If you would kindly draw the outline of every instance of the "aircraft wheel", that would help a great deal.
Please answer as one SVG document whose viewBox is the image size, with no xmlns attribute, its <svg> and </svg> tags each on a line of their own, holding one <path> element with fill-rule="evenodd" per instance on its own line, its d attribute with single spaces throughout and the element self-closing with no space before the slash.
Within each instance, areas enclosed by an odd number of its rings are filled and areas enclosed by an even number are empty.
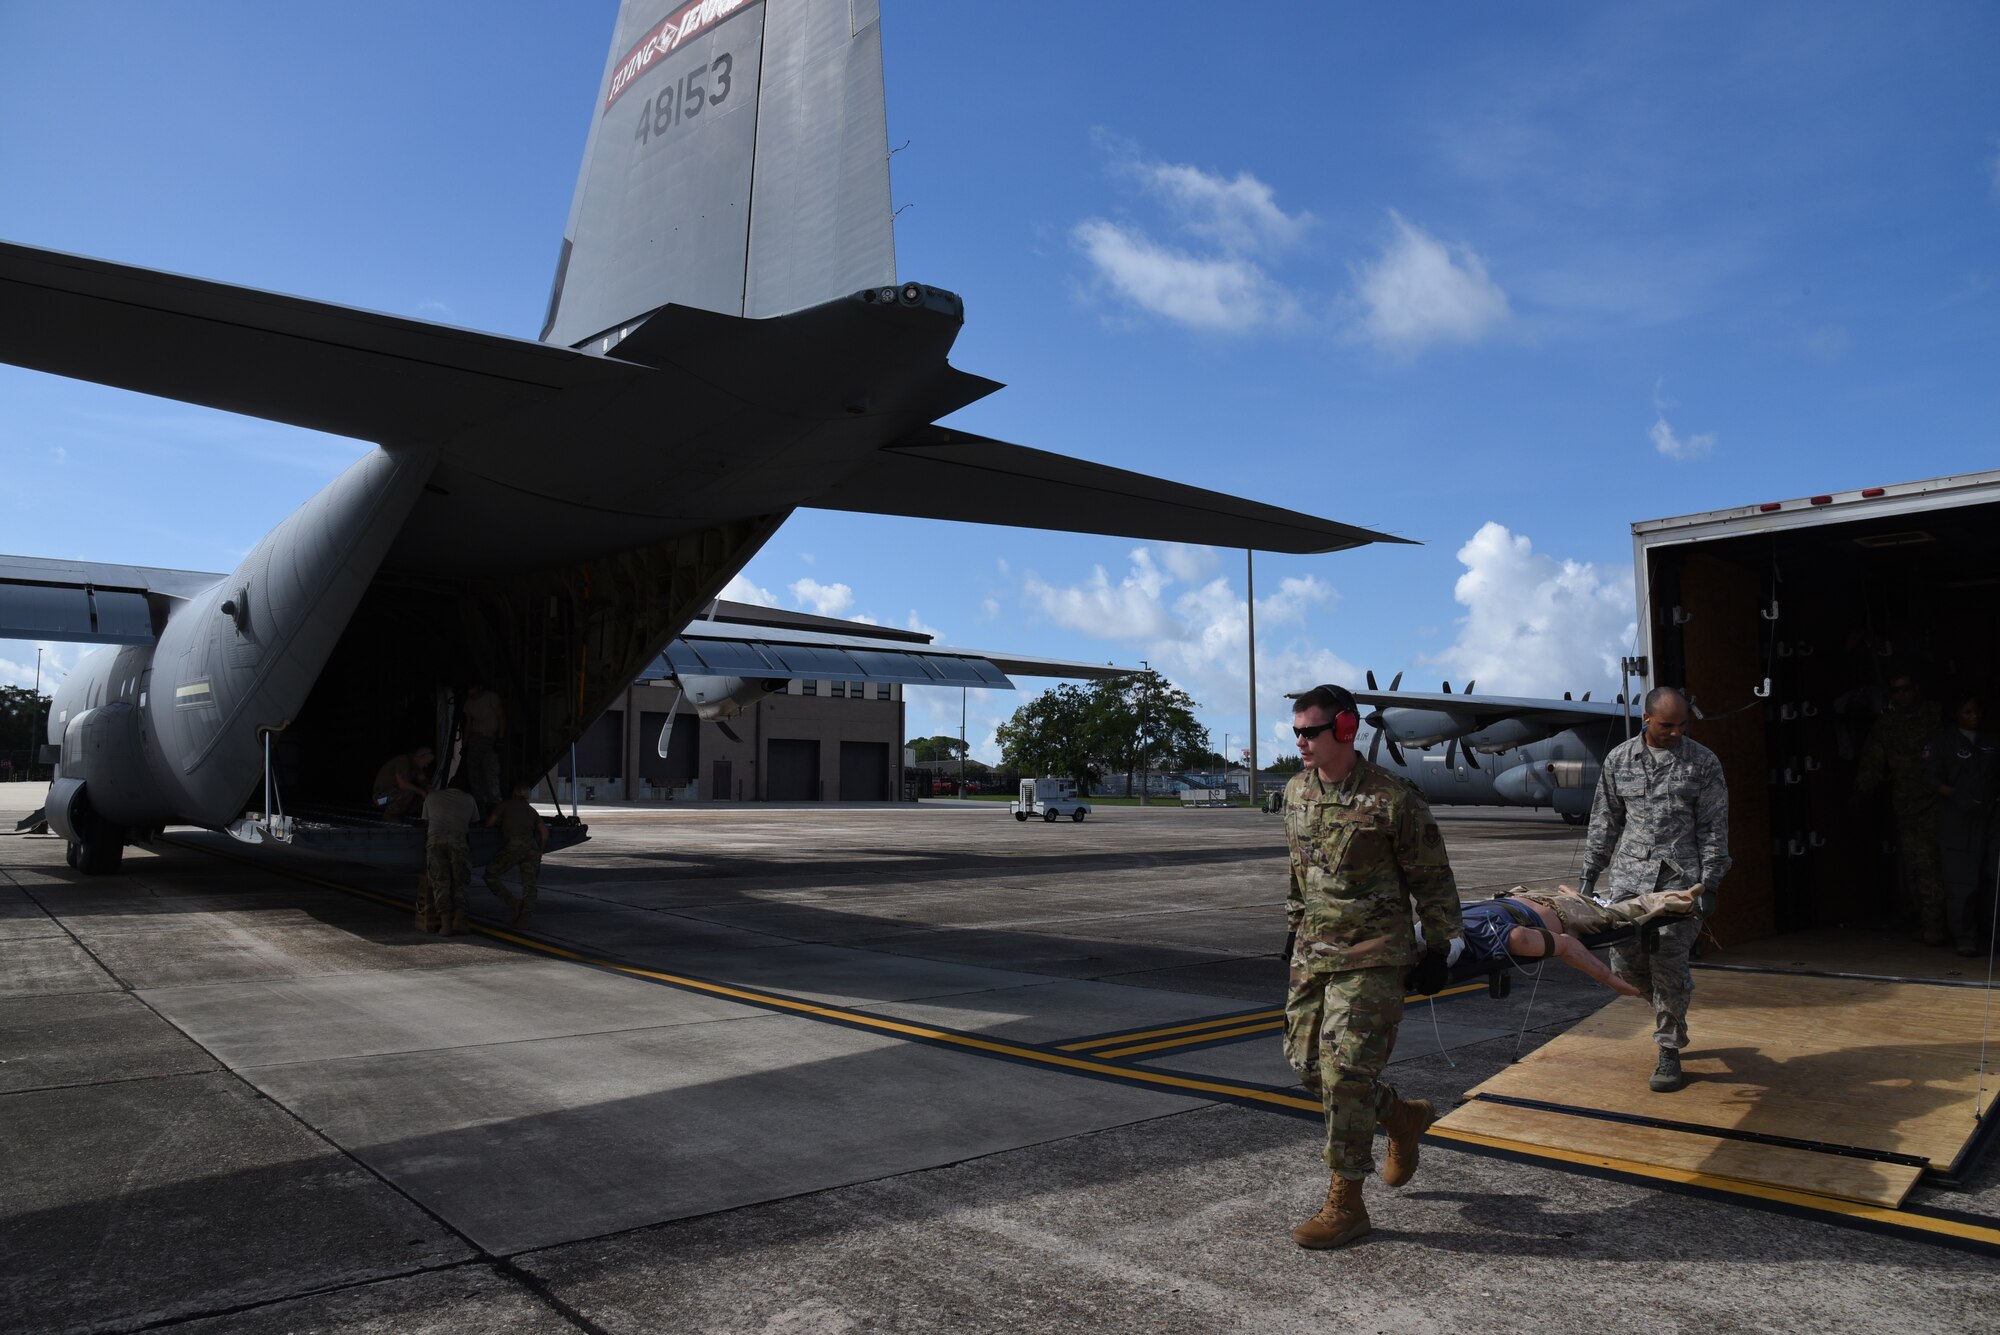
<svg viewBox="0 0 2000 1335">
<path fill-rule="evenodd" d="M 125 831 L 120 827 L 109 827 L 84 841 L 79 847 L 75 868 L 86 875 L 108 875 L 117 873 L 122 863 Z"/>
<path fill-rule="evenodd" d="M 70 840 L 66 845 L 66 863 L 70 868 L 75 869 L 79 867 L 81 850 L 79 844 Z"/>
<path fill-rule="evenodd" d="M 1074 823 L 1081 823 L 1085 818 L 1086 812 L 1083 808 L 1079 807 L 1072 813 L 1071 818 Z"/>
<path fill-rule="evenodd" d="M 1059 814 L 1054 808 L 1049 808 L 1044 811 L 1043 819 L 1048 823 L 1053 823 L 1059 818 Z"/>
<path fill-rule="evenodd" d="M 1562 819 L 1566 824 L 1574 826 L 1586 824 L 1587 816 L 1580 813 L 1560 813 Z"/>
<path fill-rule="evenodd" d="M 1025 812 L 1016 812 L 1013 817 L 1019 822 L 1026 822 L 1028 819 L 1028 814 Z"/>
</svg>

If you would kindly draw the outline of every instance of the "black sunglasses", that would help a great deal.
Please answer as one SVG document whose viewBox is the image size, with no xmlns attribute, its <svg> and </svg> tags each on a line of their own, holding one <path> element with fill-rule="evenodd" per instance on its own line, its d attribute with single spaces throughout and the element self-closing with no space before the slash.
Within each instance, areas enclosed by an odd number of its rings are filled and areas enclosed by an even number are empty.
<svg viewBox="0 0 2000 1335">
<path fill-rule="evenodd" d="M 1329 722 L 1303 727 L 1293 726 L 1292 731 L 1296 739 L 1308 740 L 1319 736 L 1335 726 L 1335 722 Z"/>
</svg>

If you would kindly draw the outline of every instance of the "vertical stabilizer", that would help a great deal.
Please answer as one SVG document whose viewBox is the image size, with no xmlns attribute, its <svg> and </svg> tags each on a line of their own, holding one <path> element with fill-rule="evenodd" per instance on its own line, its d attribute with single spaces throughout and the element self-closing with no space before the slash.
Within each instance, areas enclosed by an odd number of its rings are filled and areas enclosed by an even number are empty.
<svg viewBox="0 0 2000 1335">
<path fill-rule="evenodd" d="M 623 0 L 541 337 L 554 344 L 578 346 L 671 302 L 737 316 L 772 316 L 895 280 L 877 0 Z"/>
</svg>

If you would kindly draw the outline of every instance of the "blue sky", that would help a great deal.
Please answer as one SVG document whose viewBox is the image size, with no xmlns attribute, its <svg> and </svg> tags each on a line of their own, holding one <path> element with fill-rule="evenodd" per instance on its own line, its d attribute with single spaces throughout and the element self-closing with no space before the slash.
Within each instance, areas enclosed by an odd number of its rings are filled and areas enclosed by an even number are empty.
<svg viewBox="0 0 2000 1335">
<path fill-rule="evenodd" d="M 899 273 L 961 293 L 968 316 L 953 362 L 1010 386 L 951 420 L 966 429 L 1249 496 L 1418 539 L 1424 546 L 1257 560 L 1261 750 L 1272 755 L 1286 690 L 1374 670 L 1521 694 L 1608 688 L 1632 634 L 1630 523 L 1643 518 L 1996 466 L 2000 344 L 2000 11 L 1986 4 L 1084 5 L 883 2 Z M 0 238 L 528 338 L 538 332 L 615 4 L 0 4 Z M 935 629 L 946 642 L 1097 661 L 1151 662 L 1195 694 L 1217 743 L 1247 727 L 1242 552 L 801 511 L 745 571 L 738 592 L 778 604 Z M 0 366 L 0 552 L 223 570 L 366 446 Z M 990 691 L 971 698 L 973 753 L 991 758 L 990 732 L 1020 698 Z M 911 732 L 957 731 L 958 698 L 912 698 Z M 35 646 L 0 642 L 0 681 L 31 679 Z M 65 644 L 44 660 L 52 677 L 78 654 Z"/>
</svg>

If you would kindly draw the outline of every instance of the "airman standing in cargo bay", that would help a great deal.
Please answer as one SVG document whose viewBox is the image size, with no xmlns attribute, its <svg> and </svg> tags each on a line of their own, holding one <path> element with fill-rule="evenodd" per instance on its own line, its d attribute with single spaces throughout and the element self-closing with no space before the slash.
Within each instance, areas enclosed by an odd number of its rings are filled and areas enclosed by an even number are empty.
<svg viewBox="0 0 2000 1335">
<path fill-rule="evenodd" d="M 1891 678 L 1889 707 L 1875 720 L 1863 747 L 1855 780 L 1856 793 L 1870 794 L 1887 782 L 1889 805 L 1895 820 L 1902 906 L 1917 922 L 1915 940 L 1938 947 L 1947 943 L 1945 895 L 1939 867 L 1937 843 L 1938 794 L 1924 772 L 1923 751 L 1940 729 L 1938 706 L 1919 697 L 1913 676 L 1904 672 Z"/>
<path fill-rule="evenodd" d="M 1692 993 L 1691 951 L 1716 891 L 1729 868 L 1727 787 L 1720 762 L 1712 751 L 1684 735 L 1691 710 L 1685 697 L 1672 687 L 1654 687 L 1645 697 L 1644 731 L 1609 751 L 1603 762 L 1591 813 L 1582 872 L 1582 893 L 1622 901 L 1650 892 L 1704 886 L 1702 914 L 1661 928 L 1657 952 L 1648 954 L 1635 942 L 1612 949 L 1612 968 L 1654 1002 L 1658 1054 L 1649 1087 L 1663 1093 L 1684 1086 L 1679 1057 L 1689 1038 L 1685 1019 Z M 1607 881 L 1602 892 L 1596 887 L 1601 874 Z"/>
<path fill-rule="evenodd" d="M 1947 924 L 1959 956 L 1972 957 L 1980 953 L 1983 915 L 1975 912 L 1983 885 L 2000 786 L 2000 739 L 1982 730 L 1982 713 L 1979 700 L 1969 697 L 1957 703 L 1952 724 L 1929 739 L 1922 756 L 1926 781 L 1941 800 L 1937 808 L 1938 860 Z"/>
<path fill-rule="evenodd" d="M 1374 1128 L 1384 1124 L 1390 1140 L 1382 1176 L 1386 1185 L 1401 1186 L 1417 1169 L 1418 1139 L 1435 1117 L 1428 1102 L 1404 1100 L 1380 1076 L 1392 1052 L 1404 1004 L 1404 974 L 1419 952 L 1413 918 L 1419 918 L 1430 949 L 1443 952 L 1462 931 L 1459 897 L 1440 833 L 1416 787 L 1360 758 L 1353 743 L 1360 716 L 1353 696 L 1342 687 L 1322 685 L 1296 697 L 1293 725 L 1303 766 L 1285 788 L 1285 823 L 1291 863 L 1286 917 L 1293 936 L 1285 1017 L 1285 1054 L 1304 1087 L 1324 1104 L 1327 1132 L 1323 1157 L 1332 1175 L 1324 1207 L 1291 1232 L 1298 1246 L 1317 1249 L 1340 1247 L 1371 1228 L 1361 1193 L 1372 1166 Z"/>
</svg>

